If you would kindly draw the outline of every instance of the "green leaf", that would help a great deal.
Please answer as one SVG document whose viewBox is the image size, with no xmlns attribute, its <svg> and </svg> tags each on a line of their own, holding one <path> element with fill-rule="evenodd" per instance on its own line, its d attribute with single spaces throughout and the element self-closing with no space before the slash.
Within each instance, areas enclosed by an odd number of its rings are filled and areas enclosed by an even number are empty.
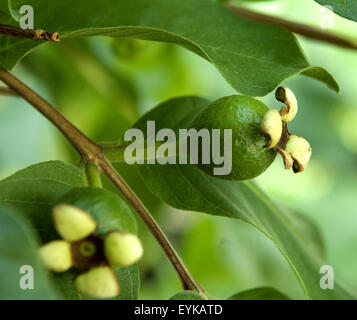
<svg viewBox="0 0 357 320">
<path fill-rule="evenodd" d="M 293 228 L 297 230 L 304 238 L 306 242 L 306 246 L 308 246 L 311 251 L 313 255 L 317 256 L 322 262 L 326 257 L 326 251 L 320 231 L 314 223 L 307 217 L 301 214 L 294 212 L 290 209 L 285 207 L 280 209 L 282 211 L 289 217 Z"/>
<path fill-rule="evenodd" d="M 303 75 L 320 81 L 325 84 L 331 89 L 338 93 L 339 93 L 340 89 L 339 85 L 338 84 L 334 78 L 324 69 L 320 67 L 311 67 L 300 73 Z"/>
<path fill-rule="evenodd" d="M 47 273 L 42 264 L 37 254 L 37 239 L 33 231 L 33 227 L 27 222 L 26 222 L 18 211 L 8 205 L 0 204 L 0 277 L 1 281 L 0 286 L 0 300 L 15 299 L 55 299 L 58 297 L 54 290 L 53 285 L 47 280 Z M 20 270 L 24 266 L 28 266 L 32 267 L 33 273 L 33 289 L 24 289 L 20 287 L 20 278 L 25 277 L 23 281 L 28 284 L 26 278 L 30 273 L 29 269 Z"/>
<path fill-rule="evenodd" d="M 12 18 L 9 12 L 9 9 L 7 1 L 2 1 L 4 2 L 0 3 L 0 20 L 2 24 L 10 24 Z"/>
<path fill-rule="evenodd" d="M 59 197 L 66 193 L 74 187 L 85 186 L 86 182 L 85 176 L 83 172 L 77 168 L 60 161 L 52 161 L 38 164 L 37 164 L 21 170 L 0 182 L 0 203 L 10 204 L 21 211 L 35 225 L 39 232 L 40 237 L 42 237 L 42 230 L 46 229 L 52 223 L 51 219 L 43 219 L 43 216 L 51 214 L 51 206 Z"/>
<path fill-rule="evenodd" d="M 228 300 L 290 300 L 289 298 L 280 292 L 273 288 L 267 287 L 260 287 L 262 288 L 257 288 L 249 290 L 243 291 L 234 295 L 227 299 Z"/>
<path fill-rule="evenodd" d="M 354 0 L 314 0 L 318 3 L 325 6 L 329 6 L 329 8 L 339 15 L 350 20 L 357 21 L 357 2 Z"/>
<path fill-rule="evenodd" d="M 238 219 L 253 226 L 269 238 L 276 246 L 287 260 L 303 289 L 307 298 L 316 299 L 331 299 L 352 298 L 352 296 L 337 283 L 335 283 L 335 290 L 322 290 L 319 285 L 320 277 L 319 270 L 323 263 L 313 246 L 309 245 L 310 238 L 302 234 L 293 217 L 282 211 L 251 181 L 241 182 L 226 181 L 208 175 L 193 165 L 138 165 L 139 171 L 149 189 L 158 197 L 173 207 L 185 210 L 202 212 L 210 214 Z M 207 104 L 207 100 L 195 97 L 185 97 L 170 100 L 160 105 L 141 118 L 134 126 L 146 133 L 146 121 L 151 120 L 155 121 L 157 131 L 163 128 L 173 128 L 177 134 L 179 128 L 187 128 L 192 120 Z"/>
<path fill-rule="evenodd" d="M 238 91 L 248 95 L 257 96 L 266 95 L 285 79 L 310 67 L 301 51 L 294 36 L 286 30 L 277 26 L 256 23 L 236 15 L 220 4 L 214 1 L 200 0 L 137 0 L 133 1 L 121 0 L 103 0 L 99 3 L 95 0 L 65 0 L 53 2 L 49 5 L 47 0 L 37 0 L 30 3 L 34 7 L 36 28 L 60 32 L 62 38 L 84 37 L 98 35 L 103 35 L 115 37 L 132 37 L 142 39 L 176 43 L 192 51 L 206 59 L 215 65 L 224 78 Z M 30 50 L 41 43 L 30 40 L 0 37 L 0 64 L 6 68 L 10 69 Z M 18 10 L 22 4 L 28 4 L 27 0 L 12 1 L 12 10 Z M 318 78 L 323 81 L 330 76 L 326 75 Z"/>
<path fill-rule="evenodd" d="M 177 292 L 176 294 L 169 298 L 169 300 L 207 300 L 202 297 L 202 296 L 197 293 L 193 291 L 179 291 L 181 292 Z"/>
<path fill-rule="evenodd" d="M 41 238 L 46 235 L 45 230 L 52 230 L 51 208 L 57 199 L 75 187 L 86 186 L 87 182 L 83 171 L 78 168 L 60 161 L 50 161 L 44 163 L 36 164 L 18 172 L 0 182 L 0 204 L 8 205 L 21 211 L 24 215 L 34 226 Z M 121 294 L 116 298 L 121 299 L 137 299 L 139 287 L 139 275 L 136 265 L 129 268 L 121 268 L 116 271 L 122 289 Z M 66 299 L 84 298 L 74 291 L 72 281 L 75 271 L 62 274 L 54 274 L 53 276 L 56 286 Z"/>
</svg>

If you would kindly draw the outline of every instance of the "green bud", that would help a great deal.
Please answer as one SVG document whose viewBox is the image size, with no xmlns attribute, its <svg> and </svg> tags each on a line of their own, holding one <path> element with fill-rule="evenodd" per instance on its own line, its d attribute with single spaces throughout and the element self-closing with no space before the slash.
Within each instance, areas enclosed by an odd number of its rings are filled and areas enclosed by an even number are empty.
<svg viewBox="0 0 357 320">
<path fill-rule="evenodd" d="M 82 239 L 88 236 L 96 229 L 97 225 L 91 216 L 86 212 L 74 206 L 65 204 L 60 204 L 55 206 L 53 210 L 53 216 L 55 227 L 58 232 L 62 238 L 68 241 L 77 241 Z"/>
<path fill-rule="evenodd" d="M 114 273 L 110 267 L 106 266 L 102 266 L 93 268 L 86 272 L 81 274 L 75 278 L 74 283 L 75 288 L 81 293 L 90 297 L 99 298 L 111 298 L 117 296 L 120 292 L 120 288 Z"/>
<path fill-rule="evenodd" d="M 39 253 L 46 267 L 51 270 L 57 272 L 62 272 L 66 271 L 71 268 L 72 264 L 71 249 L 70 245 L 67 241 L 61 240 L 55 240 L 44 245 L 39 249 Z"/>
<path fill-rule="evenodd" d="M 127 266 L 131 265 L 135 263 L 142 257 L 143 253 L 143 248 L 141 243 L 139 239 L 136 235 L 130 233 L 116 232 L 110 232 L 106 237 L 104 241 L 104 253 L 108 261 L 111 265 L 118 266 Z"/>
</svg>

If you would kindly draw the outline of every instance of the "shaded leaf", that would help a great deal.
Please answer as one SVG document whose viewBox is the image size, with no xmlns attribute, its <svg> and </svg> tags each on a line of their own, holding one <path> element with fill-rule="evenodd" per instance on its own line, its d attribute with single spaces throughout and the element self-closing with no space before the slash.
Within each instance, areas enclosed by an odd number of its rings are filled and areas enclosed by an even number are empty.
<svg viewBox="0 0 357 320">
<path fill-rule="evenodd" d="M 249 290 L 243 291 L 234 295 L 227 299 L 228 300 L 290 300 L 289 298 L 280 292 L 273 288 L 267 287 L 260 287 L 262 288 L 257 288 Z"/>
</svg>

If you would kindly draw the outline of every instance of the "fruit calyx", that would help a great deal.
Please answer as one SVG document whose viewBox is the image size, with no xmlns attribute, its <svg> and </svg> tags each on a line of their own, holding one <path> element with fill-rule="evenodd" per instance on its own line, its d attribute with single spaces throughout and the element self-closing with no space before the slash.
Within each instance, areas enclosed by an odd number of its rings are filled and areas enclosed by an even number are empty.
<svg viewBox="0 0 357 320">
<path fill-rule="evenodd" d="M 283 158 L 285 169 L 293 169 L 294 173 L 302 172 L 307 166 L 311 156 L 311 148 L 307 140 L 299 136 L 292 134 L 288 131 L 287 123 L 293 120 L 297 113 L 298 109 L 296 97 L 289 88 L 282 86 L 276 89 L 275 95 L 276 99 L 284 103 L 287 107 L 283 106 L 279 112 L 275 109 L 270 110 L 265 114 L 261 124 L 261 132 L 268 136 L 268 142 L 264 148 L 274 148 Z"/>
</svg>

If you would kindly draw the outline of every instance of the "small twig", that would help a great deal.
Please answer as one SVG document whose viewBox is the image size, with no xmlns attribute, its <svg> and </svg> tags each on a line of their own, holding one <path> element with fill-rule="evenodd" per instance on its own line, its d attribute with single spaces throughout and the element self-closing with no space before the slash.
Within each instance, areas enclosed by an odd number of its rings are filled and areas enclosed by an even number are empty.
<svg viewBox="0 0 357 320">
<path fill-rule="evenodd" d="M 17 96 L 19 95 L 15 92 L 11 90 L 10 90 L 7 88 L 0 87 L 0 95 L 8 95 L 13 96 Z"/>
<path fill-rule="evenodd" d="M 53 42 L 59 42 L 60 40 L 60 36 L 58 32 L 50 32 L 39 29 L 31 30 L 33 29 L 24 29 L 8 25 L 0 24 L 0 35 L 4 35 L 9 36 L 20 38 L 25 38 L 37 41 L 39 40 L 43 40 Z"/>
<path fill-rule="evenodd" d="M 104 154 L 101 147 L 86 136 L 72 124 L 60 113 L 44 99 L 27 86 L 20 80 L 0 66 L 0 79 L 10 88 L 16 92 L 26 100 L 36 109 L 41 113 L 61 131 L 82 157 L 84 163 L 94 163 L 98 168 L 115 186 L 120 191 L 146 224 L 161 246 L 175 269 L 182 283 L 183 289 L 188 290 L 193 290 L 206 297 L 205 293 L 189 272 L 179 256 L 157 223 L 135 194 L 112 166 Z"/>
<path fill-rule="evenodd" d="M 263 23 L 277 25 L 282 27 L 292 32 L 303 36 L 309 38 L 336 45 L 342 47 L 357 50 L 357 41 L 346 39 L 338 35 L 324 31 L 312 26 L 307 25 L 268 15 L 260 13 L 244 8 L 231 5 L 226 5 L 226 7 L 236 14 L 244 17 L 250 20 Z"/>
</svg>

